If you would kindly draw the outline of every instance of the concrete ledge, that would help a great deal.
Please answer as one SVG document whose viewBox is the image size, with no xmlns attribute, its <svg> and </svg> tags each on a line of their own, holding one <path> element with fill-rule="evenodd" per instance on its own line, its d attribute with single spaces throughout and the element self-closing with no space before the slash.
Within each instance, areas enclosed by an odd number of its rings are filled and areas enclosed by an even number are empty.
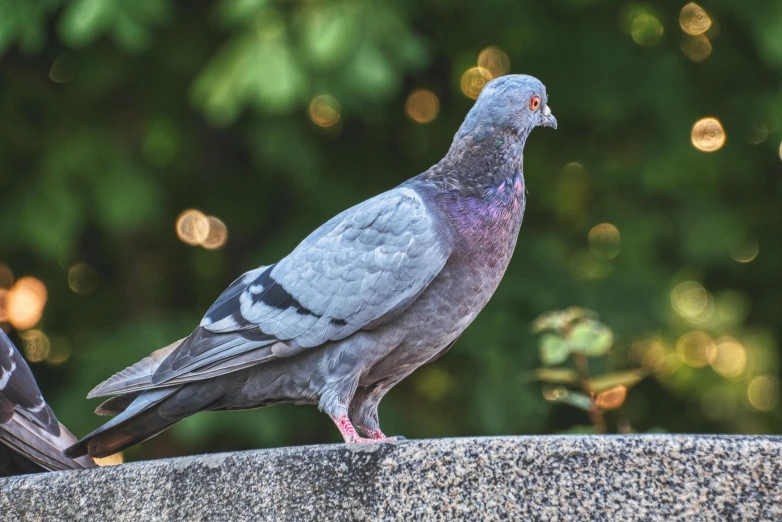
<svg viewBox="0 0 782 522">
<path fill-rule="evenodd" d="M 62 472 L 0 479 L 0 517 L 4 520 L 105 520 L 113 522 L 159 520 L 412 520 L 595 520 L 649 520 L 782 519 L 782 437 L 699 436 L 558 436 L 479 438 L 411 441 L 382 445 L 297 447 L 141 462 L 92 470 Z"/>
</svg>

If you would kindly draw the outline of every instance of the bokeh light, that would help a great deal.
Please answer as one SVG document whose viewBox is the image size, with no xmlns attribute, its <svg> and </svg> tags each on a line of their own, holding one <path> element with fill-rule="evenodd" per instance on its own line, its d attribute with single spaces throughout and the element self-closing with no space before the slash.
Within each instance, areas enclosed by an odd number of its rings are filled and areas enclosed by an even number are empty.
<svg viewBox="0 0 782 522">
<path fill-rule="evenodd" d="M 755 121 L 752 126 L 751 130 L 746 138 L 747 142 L 756 145 L 762 143 L 768 139 L 769 129 L 765 122 L 761 121 Z"/>
<path fill-rule="evenodd" d="M 72 78 L 71 71 L 71 64 L 67 54 L 61 54 L 53 61 L 49 74 L 49 78 L 56 83 L 66 83 L 70 82 Z"/>
<path fill-rule="evenodd" d="M 604 259 L 612 259 L 618 256 L 620 252 L 620 235 L 617 227 L 610 223 L 602 223 L 592 228 L 588 234 L 588 241 L 591 252 L 597 257 Z"/>
<path fill-rule="evenodd" d="M 6 298 L 7 316 L 10 323 L 18 330 L 25 330 L 34 327 L 41 319 L 48 295 L 45 285 L 39 280 L 33 277 L 22 277 L 17 281 L 9 292 Z"/>
<path fill-rule="evenodd" d="M 664 28 L 657 18 L 652 14 L 641 8 L 637 8 L 633 10 L 630 25 L 630 33 L 634 41 L 640 45 L 645 46 L 651 46 L 657 44 L 664 34 Z"/>
<path fill-rule="evenodd" d="M 419 89 L 412 92 L 407 98 L 405 105 L 405 111 L 408 118 L 417 123 L 426 124 L 436 119 L 439 113 L 439 99 L 432 91 L 425 89 Z"/>
<path fill-rule="evenodd" d="M 682 38 L 681 48 L 684 54 L 691 60 L 695 62 L 701 62 L 707 59 L 711 55 L 713 48 L 711 43 L 705 35 L 691 36 L 685 36 Z"/>
<path fill-rule="evenodd" d="M 490 72 L 482 67 L 476 66 L 469 69 L 463 73 L 460 84 L 462 92 L 468 97 L 472 99 L 477 99 L 485 85 L 493 78 Z"/>
<path fill-rule="evenodd" d="M 340 120 L 340 106 L 338 102 L 334 97 L 325 94 L 314 97 L 310 103 L 309 108 L 309 114 L 312 121 L 317 125 L 325 128 L 335 126 Z"/>
<path fill-rule="evenodd" d="M 777 404 L 779 400 L 780 385 L 779 380 L 772 376 L 768 375 L 763 375 L 755 378 L 751 381 L 747 389 L 747 397 L 751 405 L 758 410 L 767 411 L 773 410 Z"/>
<path fill-rule="evenodd" d="M 677 342 L 676 349 L 677 356 L 681 362 L 689 366 L 697 368 L 703 367 L 713 362 L 717 354 L 717 350 L 715 342 L 709 335 L 702 331 L 692 331 L 681 336 Z"/>
<path fill-rule="evenodd" d="M 54 337 L 50 339 L 50 347 L 47 355 L 45 359 L 48 365 L 58 365 L 63 363 L 69 359 L 72 353 L 71 343 L 66 339 L 62 337 Z"/>
<path fill-rule="evenodd" d="M 201 244 L 204 248 L 212 250 L 217 249 L 223 246 L 227 240 L 228 234 L 226 225 L 219 219 L 213 216 L 207 217 L 209 229 L 206 237 Z"/>
<path fill-rule="evenodd" d="M 178 218 L 176 224 L 176 229 L 178 237 L 186 244 L 195 246 L 201 244 L 207 237 L 209 233 L 209 222 L 207 216 L 195 209 L 191 209 L 183 212 Z"/>
<path fill-rule="evenodd" d="M 492 78 L 496 78 L 504 75 L 508 73 L 511 66 L 509 57 L 503 50 L 495 46 L 489 46 L 481 51 L 478 58 L 478 66 L 489 72 Z"/>
<path fill-rule="evenodd" d="M 680 316 L 689 319 L 695 318 L 707 311 L 711 297 L 709 293 L 701 284 L 694 281 L 685 281 L 675 286 L 671 293 L 671 302 L 674 309 Z"/>
<path fill-rule="evenodd" d="M 706 12 L 697 4 L 691 2 L 683 7 L 680 13 L 679 22 L 683 31 L 691 35 L 700 35 L 707 31 L 712 26 L 712 21 Z"/>
<path fill-rule="evenodd" d="M 779 149 L 779 154 L 781 161 L 782 159 L 782 144 L 781 142 Z"/>
<path fill-rule="evenodd" d="M 634 357 L 644 368 L 654 373 L 662 375 L 666 375 L 673 372 L 680 364 L 671 348 L 659 339 L 647 339 L 636 341 L 632 346 Z"/>
<path fill-rule="evenodd" d="M 68 273 L 68 285 L 71 290 L 77 294 L 82 295 L 86 295 L 94 292 L 97 287 L 98 281 L 97 272 L 91 267 L 84 263 L 77 263 L 69 268 Z"/>
<path fill-rule="evenodd" d="M 711 364 L 712 367 L 716 372 L 725 377 L 731 378 L 740 376 L 745 371 L 747 360 L 747 354 L 745 348 L 735 339 L 728 336 L 717 338 L 716 345 L 716 355 Z"/>
<path fill-rule="evenodd" d="M 23 351 L 27 360 L 33 363 L 41 362 L 45 360 L 49 354 L 50 348 L 50 342 L 47 336 L 41 331 L 37 329 L 32 329 L 19 334 L 23 342 Z"/>
<path fill-rule="evenodd" d="M 194 246 L 201 246 L 206 249 L 213 250 L 220 248 L 226 243 L 228 236 L 227 228 L 224 222 L 218 218 L 213 216 L 207 216 L 200 211 L 194 209 L 190 209 L 182 213 L 177 219 L 176 228 L 178 236 L 184 243 Z"/>
<path fill-rule="evenodd" d="M 698 149 L 705 152 L 713 152 L 719 150 L 724 144 L 726 140 L 725 132 L 720 122 L 716 118 L 708 117 L 702 119 L 695 123 L 692 129 L 691 136 L 692 144 Z"/>
<path fill-rule="evenodd" d="M 753 261 L 759 254 L 759 242 L 755 239 L 749 239 L 739 236 L 733 236 L 730 240 L 729 249 L 729 255 L 736 261 L 742 263 L 748 263 Z"/>
</svg>

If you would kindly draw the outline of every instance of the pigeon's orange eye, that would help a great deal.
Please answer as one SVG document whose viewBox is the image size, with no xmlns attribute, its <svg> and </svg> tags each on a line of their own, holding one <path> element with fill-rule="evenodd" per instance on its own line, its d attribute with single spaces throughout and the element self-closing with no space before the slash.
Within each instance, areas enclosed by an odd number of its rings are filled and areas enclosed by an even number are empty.
<svg viewBox="0 0 782 522">
<path fill-rule="evenodd" d="M 539 107 L 541 103 L 541 100 L 539 96 L 533 96 L 531 100 L 530 101 L 530 107 L 532 111 L 536 111 Z"/>
</svg>

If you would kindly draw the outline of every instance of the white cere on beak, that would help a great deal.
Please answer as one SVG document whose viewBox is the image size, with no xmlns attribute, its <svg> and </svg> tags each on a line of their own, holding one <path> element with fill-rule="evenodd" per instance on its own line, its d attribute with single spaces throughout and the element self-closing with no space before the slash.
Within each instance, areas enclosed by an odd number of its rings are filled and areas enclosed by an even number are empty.
<svg viewBox="0 0 782 522">
<path fill-rule="evenodd" d="M 544 108 L 543 113 L 543 115 L 547 117 L 551 115 L 552 113 L 552 112 L 549 106 L 547 104 Z"/>
</svg>

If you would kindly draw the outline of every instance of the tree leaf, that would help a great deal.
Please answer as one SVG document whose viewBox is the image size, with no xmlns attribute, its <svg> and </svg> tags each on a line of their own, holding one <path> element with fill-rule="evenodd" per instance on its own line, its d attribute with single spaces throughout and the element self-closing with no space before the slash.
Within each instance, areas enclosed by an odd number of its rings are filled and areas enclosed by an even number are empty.
<svg viewBox="0 0 782 522">
<path fill-rule="evenodd" d="M 574 306 L 560 311 L 554 311 L 543 314 L 534 321 L 532 325 L 532 331 L 536 333 L 547 330 L 561 331 L 575 321 L 582 319 L 597 319 L 597 313 L 591 310 L 580 307 Z"/>
<path fill-rule="evenodd" d="M 590 378 L 587 383 L 589 390 L 596 393 L 601 392 L 620 385 L 628 387 L 631 387 L 646 377 L 646 372 L 641 369 L 632 370 L 612 373 Z"/>
<path fill-rule="evenodd" d="M 569 354 L 568 346 L 566 341 L 557 335 L 548 333 L 542 336 L 539 341 L 540 357 L 544 365 L 551 366 L 563 363 L 567 358 Z"/>
<path fill-rule="evenodd" d="M 592 357 L 605 355 L 609 351 L 613 344 L 614 339 L 612 331 L 600 322 L 590 319 L 579 323 L 573 327 L 567 339 L 570 352 L 582 353 L 587 356 Z"/>
<path fill-rule="evenodd" d="M 624 385 L 619 385 L 598 394 L 595 400 L 595 405 L 602 410 L 611 410 L 619 408 L 624 402 L 627 396 L 627 389 Z"/>
<path fill-rule="evenodd" d="M 537 380 L 553 384 L 571 384 L 578 381 L 578 376 L 576 371 L 571 369 L 557 368 L 540 368 L 535 371 L 535 376 Z"/>
<path fill-rule="evenodd" d="M 585 411 L 591 411 L 593 406 L 590 398 L 585 394 L 578 392 L 569 392 L 562 394 L 554 400 L 557 402 L 561 402 Z"/>
</svg>

